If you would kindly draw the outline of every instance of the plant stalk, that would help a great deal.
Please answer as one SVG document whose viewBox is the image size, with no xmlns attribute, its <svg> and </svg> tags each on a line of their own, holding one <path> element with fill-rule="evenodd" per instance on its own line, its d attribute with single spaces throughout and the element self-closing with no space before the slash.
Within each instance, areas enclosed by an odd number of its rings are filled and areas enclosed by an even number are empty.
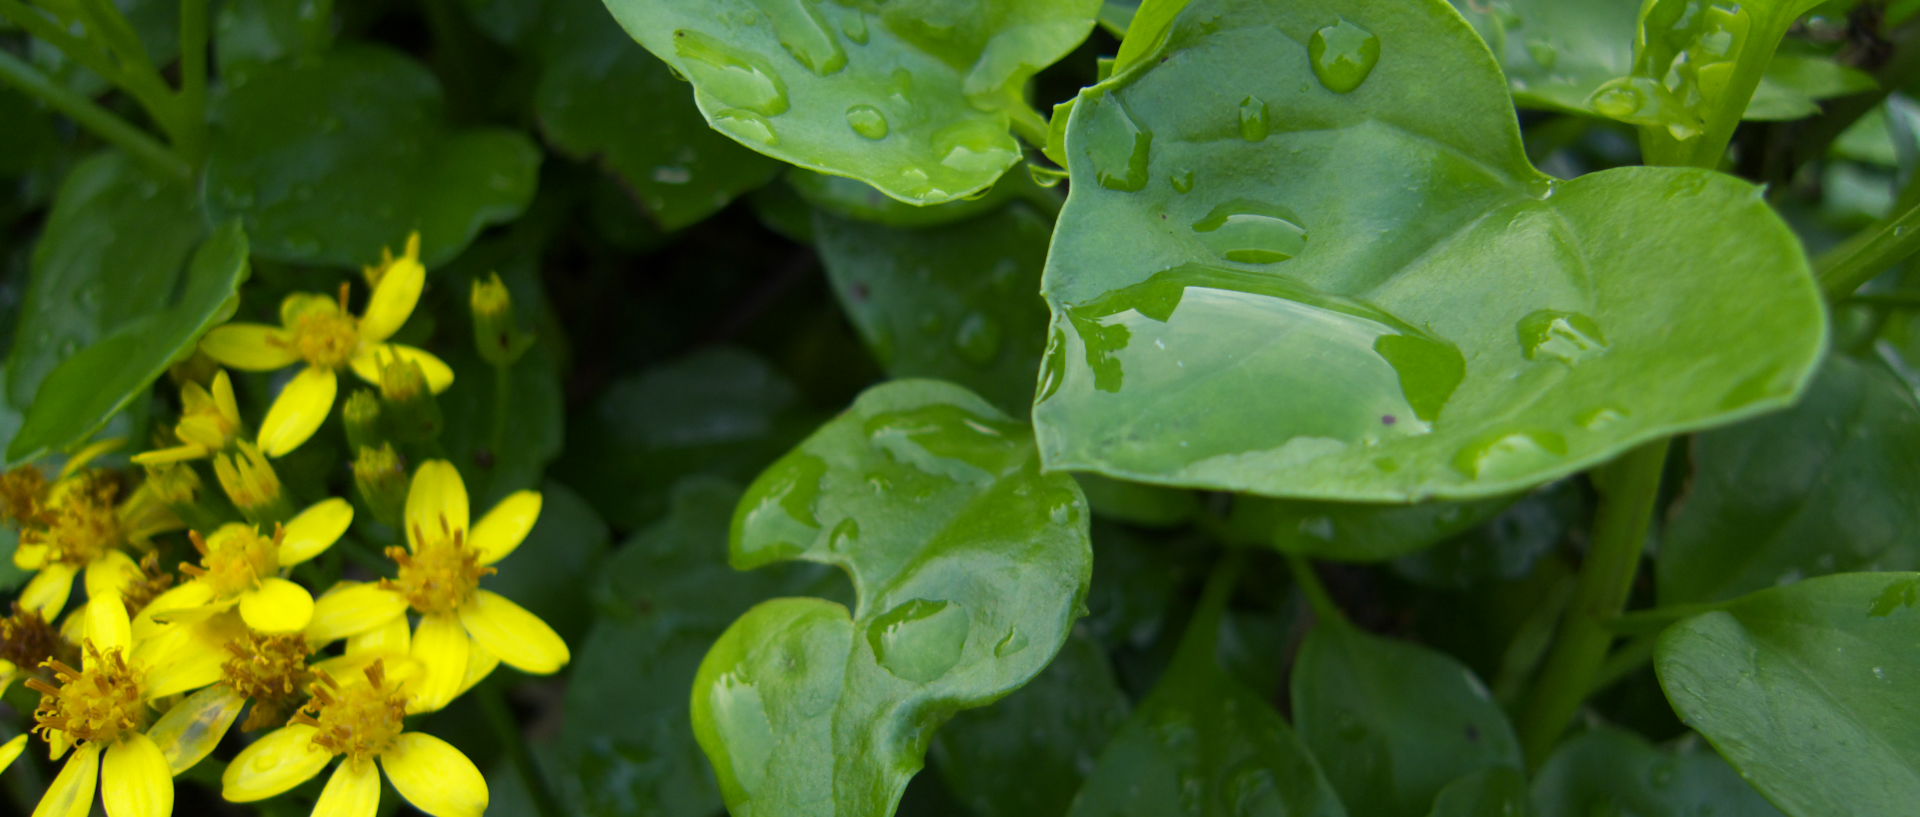
<svg viewBox="0 0 1920 817">
<path fill-rule="evenodd" d="M 1891 267 L 1920 251 L 1920 203 L 1883 220 L 1880 224 L 1862 231 L 1820 256 L 1814 264 L 1816 278 L 1830 301 L 1845 298 L 1865 283 Z"/>
<path fill-rule="evenodd" d="M 1596 516 L 1592 547 L 1580 573 L 1572 601 L 1521 715 L 1519 733 L 1529 767 L 1536 768 L 1543 762 L 1591 690 L 1615 636 L 1609 625 L 1622 614 L 1637 574 L 1658 493 L 1669 441 L 1663 439 L 1637 447 L 1592 474 L 1602 499 Z"/>
<path fill-rule="evenodd" d="M 1288 552 L 1285 557 L 1290 570 L 1316 616 L 1324 622 L 1343 625 L 1349 623 L 1344 613 L 1336 603 L 1315 571 L 1310 559 Z"/>
<path fill-rule="evenodd" d="M 184 181 L 191 178 L 193 168 L 187 161 L 150 135 L 97 104 L 53 81 L 23 61 L 4 51 L 0 51 L 0 80 L 40 99 L 108 142 L 115 145 L 169 177 Z"/>
</svg>

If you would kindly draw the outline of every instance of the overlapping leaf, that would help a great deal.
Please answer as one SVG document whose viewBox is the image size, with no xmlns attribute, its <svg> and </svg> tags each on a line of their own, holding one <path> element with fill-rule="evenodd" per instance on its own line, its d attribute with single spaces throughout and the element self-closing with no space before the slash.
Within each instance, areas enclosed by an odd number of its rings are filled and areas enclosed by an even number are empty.
<svg viewBox="0 0 1920 817">
<path fill-rule="evenodd" d="M 1595 814 L 1633 814 L 1648 817 L 1692 817 L 1709 814 L 1731 817 L 1778 817 L 1779 813 L 1718 756 L 1691 735 L 1685 742 L 1691 746 L 1657 747 L 1636 734 L 1614 727 L 1602 727 L 1567 739 L 1540 768 L 1533 783 L 1533 797 L 1542 817 L 1588 817 Z"/>
</svg>

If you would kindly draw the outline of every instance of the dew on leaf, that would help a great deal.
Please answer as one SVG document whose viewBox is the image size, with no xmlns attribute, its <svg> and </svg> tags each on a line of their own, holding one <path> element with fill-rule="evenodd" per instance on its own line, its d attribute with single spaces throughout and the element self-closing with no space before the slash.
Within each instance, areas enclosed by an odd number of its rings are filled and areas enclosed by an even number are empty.
<svg viewBox="0 0 1920 817">
<path fill-rule="evenodd" d="M 715 37 L 695 30 L 676 30 L 674 38 L 675 53 L 683 59 L 683 66 L 703 91 L 725 104 L 764 116 L 778 115 L 786 111 L 790 104 L 784 84 L 777 74 L 758 57 L 740 50 Z"/>
<path fill-rule="evenodd" d="M 856 44 L 865 45 L 869 40 L 870 34 L 865 15 L 857 10 L 851 10 L 842 17 L 841 27 L 843 32 L 849 40 Z"/>
<path fill-rule="evenodd" d="M 873 140 L 880 140 L 888 136 L 890 129 L 889 124 L 884 114 L 875 105 L 857 104 L 848 108 L 845 115 L 850 127 L 860 136 Z"/>
<path fill-rule="evenodd" d="M 1566 455 L 1567 448 L 1564 438 L 1556 432 L 1537 430 L 1499 433 L 1486 436 L 1462 448 L 1453 459 L 1454 467 L 1467 476 L 1477 479 L 1496 480 L 1542 470 Z"/>
<path fill-rule="evenodd" d="M 1247 199 L 1236 199 L 1219 205 L 1192 225 L 1200 240 L 1221 257 L 1230 261 L 1255 264 L 1276 263 L 1294 258 L 1304 250 L 1307 239 L 1307 231 L 1296 222 L 1286 210 L 1277 206 Z"/>
<path fill-rule="evenodd" d="M 734 108 L 718 111 L 713 116 L 714 124 L 718 129 L 747 141 L 767 145 L 777 144 L 778 138 L 771 123 L 767 118 L 748 110 Z"/>
<path fill-rule="evenodd" d="M 867 640 L 880 666 L 901 679 L 917 683 L 929 683 L 943 676 L 958 663 L 962 655 L 970 627 L 970 619 L 963 605 L 945 600 L 914 599 L 896 606 L 874 619 L 866 629 Z"/>
<path fill-rule="evenodd" d="M 1258 142 L 1263 140 L 1269 135 L 1270 127 L 1268 109 L 1266 103 L 1258 97 L 1248 96 L 1241 101 L 1238 111 L 1240 134 L 1247 142 Z"/>
<path fill-rule="evenodd" d="M 1584 314 L 1555 310 L 1542 309 L 1528 314 L 1516 324 L 1516 330 L 1523 354 L 1529 360 L 1552 358 L 1571 365 L 1606 351 L 1608 344 L 1598 323 Z"/>
<path fill-rule="evenodd" d="M 846 67 L 847 57 L 831 27 L 815 3 L 810 0 L 772 0 L 762 4 L 781 45 L 796 61 L 817 75 L 830 76 Z"/>
<path fill-rule="evenodd" d="M 934 147 L 942 166 L 967 175 L 994 175 L 1019 157 L 1006 132 L 988 119 L 966 119 L 943 128 L 934 137 Z"/>
<path fill-rule="evenodd" d="M 1341 18 L 1337 23 L 1317 29 L 1309 43 L 1309 54 L 1313 70 L 1322 85 L 1337 93 L 1350 93 L 1364 83 L 1377 64 L 1382 49 L 1378 38 L 1368 30 Z"/>
</svg>

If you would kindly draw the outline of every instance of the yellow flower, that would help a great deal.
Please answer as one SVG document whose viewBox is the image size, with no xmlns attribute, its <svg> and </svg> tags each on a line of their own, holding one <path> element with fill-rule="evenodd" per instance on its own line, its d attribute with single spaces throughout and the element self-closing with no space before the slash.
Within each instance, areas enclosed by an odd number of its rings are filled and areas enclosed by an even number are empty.
<svg viewBox="0 0 1920 817">
<path fill-rule="evenodd" d="M 214 374 L 211 390 L 189 380 L 181 386 L 182 409 L 181 416 L 175 426 L 175 434 L 182 445 L 135 454 L 132 459 L 135 463 L 150 465 L 205 458 L 232 445 L 240 429 L 241 421 L 230 378 L 223 369 Z"/>
<path fill-rule="evenodd" d="M 222 775 L 223 797 L 233 802 L 252 802 L 281 794 L 318 774 L 337 754 L 345 757 L 329 778 L 312 812 L 315 817 L 374 814 L 379 806 L 380 776 L 374 767 L 376 759 L 394 788 L 416 808 L 435 817 L 479 817 L 490 802 L 484 777 L 468 758 L 445 741 L 424 733 L 404 731 L 404 716 L 409 712 L 406 685 L 387 675 L 383 662 L 376 661 L 343 683 L 322 671 L 311 688 L 314 698 L 289 724 L 241 750 Z"/>
<path fill-rule="evenodd" d="M 257 444 L 267 455 L 277 457 L 292 451 L 312 435 L 330 412 L 338 386 L 337 371 L 346 366 L 368 382 L 378 382 L 380 362 L 395 358 L 418 362 L 435 394 L 451 385 L 454 373 L 445 363 L 422 349 L 384 342 L 404 324 L 418 301 L 426 274 L 418 259 L 418 233 L 409 237 L 405 256 L 387 259 L 381 267 L 367 271 L 374 290 L 363 315 L 356 317 L 347 310 L 347 286 L 343 283 L 338 299 L 311 293 L 290 294 L 281 304 L 281 326 L 232 322 L 212 329 L 201 342 L 201 350 L 225 365 L 252 371 L 275 370 L 303 361 L 307 364 L 280 392 L 261 424 Z"/>
<path fill-rule="evenodd" d="M 90 596 L 110 592 L 118 594 L 142 575 L 136 563 L 121 548 L 130 544 L 142 544 L 153 535 L 182 527 L 176 515 L 144 484 L 119 501 L 123 483 L 112 473 L 83 467 L 104 448 L 97 445 L 75 456 L 20 521 L 20 541 L 14 555 L 15 566 L 37 572 L 20 594 L 22 605 L 49 619 L 56 618 L 68 602 L 74 577 L 84 571 Z"/>
<path fill-rule="evenodd" d="M 271 535 L 263 535 L 256 526 L 244 523 L 227 523 L 203 538 L 197 531 L 189 534 L 202 557 L 200 565 L 181 563 L 180 570 L 193 578 L 159 596 L 142 611 L 142 618 L 182 621 L 200 618 L 235 607 L 247 626 L 262 633 L 301 633 L 314 615 L 315 601 L 305 588 L 280 576 L 281 571 L 313 558 L 332 546 L 350 526 L 354 510 L 344 499 L 334 498 L 315 503 L 283 526 L 276 525 Z"/>
<path fill-rule="evenodd" d="M 0 619 L 0 695 L 4 693 L 14 681 L 31 674 L 31 670 L 54 658 L 64 656 L 77 659 L 72 646 L 46 618 L 15 601 L 12 616 Z"/>
<path fill-rule="evenodd" d="M 413 478 L 405 505 L 407 548 L 390 547 L 387 554 L 399 564 L 398 578 L 380 581 L 379 591 L 394 595 L 422 616 L 411 639 L 410 652 L 423 671 L 418 687 L 418 711 L 429 711 L 443 707 L 474 681 L 472 668 L 498 660 L 528 673 L 554 673 L 571 659 L 567 645 L 547 624 L 509 599 L 478 587 L 481 578 L 496 571 L 490 566 L 517 549 L 535 523 L 541 507 L 541 494 L 523 490 L 507 497 L 469 529 L 468 496 L 458 471 L 446 460 L 421 463 Z"/>
<path fill-rule="evenodd" d="M 42 694 L 34 729 L 49 741 L 56 759 L 74 747 L 74 751 L 46 791 L 34 813 L 36 817 L 83 817 L 91 811 L 96 789 L 100 791 L 110 817 L 165 817 L 171 813 L 174 791 L 170 766 L 160 747 L 145 732 L 150 712 L 147 704 L 156 697 L 150 685 L 153 676 L 138 656 L 130 658 L 131 636 L 125 605 L 119 598 L 109 595 L 95 598 L 86 606 L 83 669 L 75 669 L 58 661 L 49 661 L 56 685 L 32 678 L 26 684 Z"/>
</svg>

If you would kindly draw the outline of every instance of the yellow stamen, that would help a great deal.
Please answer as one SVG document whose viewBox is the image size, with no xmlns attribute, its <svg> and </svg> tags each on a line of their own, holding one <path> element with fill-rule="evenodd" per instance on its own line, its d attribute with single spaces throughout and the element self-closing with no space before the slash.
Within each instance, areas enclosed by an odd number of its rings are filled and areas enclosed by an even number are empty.
<svg viewBox="0 0 1920 817">
<path fill-rule="evenodd" d="M 215 531 L 210 540 L 195 532 L 188 532 L 192 543 L 202 555 L 201 565 L 180 564 L 181 571 L 207 583 L 217 598 L 230 598 L 258 586 L 261 579 L 275 575 L 279 568 L 277 554 L 285 529 L 277 523 L 270 537 L 260 535 L 253 526 L 231 522 Z"/>
<path fill-rule="evenodd" d="M 36 467 L 30 465 L 18 467 L 0 474 L 0 521 L 16 524 L 20 524 L 30 518 L 46 497 L 48 486 L 44 473 Z"/>
<path fill-rule="evenodd" d="M 155 598 L 173 586 L 175 577 L 160 566 L 158 552 L 148 552 L 142 556 L 138 565 L 142 575 L 129 583 L 122 593 L 122 599 L 129 612 L 129 617 L 136 615 Z"/>
<path fill-rule="evenodd" d="M 313 366 L 330 369 L 337 369 L 345 366 L 359 345 L 358 321 L 347 309 L 348 283 L 342 282 L 337 305 L 317 295 L 289 297 L 292 309 L 283 309 L 283 321 L 291 336 L 290 345 L 299 356 Z"/>
<path fill-rule="evenodd" d="M 25 609 L 17 600 L 12 606 L 13 615 L 0 619 L 0 658 L 21 669 L 36 668 L 57 657 L 70 657 L 78 661 L 77 653 L 51 624 L 37 612 Z"/>
<path fill-rule="evenodd" d="M 27 686 L 44 694 L 35 714 L 37 724 L 33 730 L 45 735 L 51 730 L 58 730 L 79 741 L 100 742 L 111 741 L 127 731 L 136 731 L 144 726 L 147 712 L 142 700 L 140 680 L 118 647 L 100 651 L 90 641 L 85 644 L 87 670 L 77 670 L 58 660 L 50 660 L 42 665 L 53 669 L 56 686 L 35 678 L 26 680 Z"/>
<path fill-rule="evenodd" d="M 251 631 L 226 643 L 226 647 L 233 657 L 223 664 L 226 683 L 241 695 L 258 700 L 291 698 L 312 682 L 313 676 L 306 665 L 310 652 L 304 635 L 297 633 L 266 635 Z"/>
<path fill-rule="evenodd" d="M 388 685 L 381 662 L 377 660 L 365 669 L 367 684 L 341 684 L 323 671 L 314 671 L 318 679 L 309 687 L 313 698 L 292 718 L 292 722 L 304 723 L 318 728 L 311 739 L 312 745 L 334 754 L 344 754 L 353 762 L 366 762 L 386 750 L 403 730 L 406 711 L 405 696 L 396 685 Z"/>
<path fill-rule="evenodd" d="M 416 526 L 414 532 L 418 548 L 412 552 L 400 547 L 389 547 L 386 552 L 399 566 L 397 579 L 381 579 L 382 586 L 399 591 L 420 613 L 436 613 L 453 611 L 469 600 L 483 577 L 498 571 L 478 564 L 478 554 L 465 543 L 466 531 L 451 529 L 443 517 L 438 534 L 430 538 Z"/>
<path fill-rule="evenodd" d="M 46 561 L 79 567 L 87 565 L 124 541 L 124 533 L 114 502 L 121 488 L 118 480 L 108 472 L 88 471 L 54 484 L 46 503 L 37 509 L 21 531 L 21 544 L 47 547 Z"/>
</svg>

